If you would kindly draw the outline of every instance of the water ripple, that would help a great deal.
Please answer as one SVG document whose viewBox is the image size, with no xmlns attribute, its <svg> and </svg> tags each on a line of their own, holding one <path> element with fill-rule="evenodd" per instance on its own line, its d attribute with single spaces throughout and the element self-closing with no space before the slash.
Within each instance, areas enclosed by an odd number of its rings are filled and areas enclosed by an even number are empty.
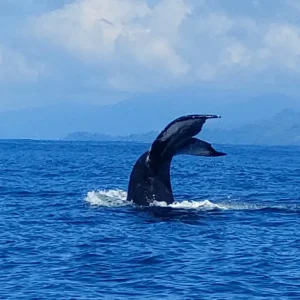
<svg viewBox="0 0 300 300">
<path fill-rule="evenodd" d="M 126 201 L 126 190 L 131 169 L 136 157 L 149 147 L 143 144 L 38 142 L 24 141 L 0 141 L 0 264 L 0 299 L 300 299 L 299 251 L 300 247 L 300 189 L 299 148 L 275 148 L 222 146 L 229 155 L 219 159 L 177 157 L 172 164 L 172 182 L 177 202 L 169 206 L 164 203 L 156 203 L 153 207 L 139 208 Z"/>
</svg>

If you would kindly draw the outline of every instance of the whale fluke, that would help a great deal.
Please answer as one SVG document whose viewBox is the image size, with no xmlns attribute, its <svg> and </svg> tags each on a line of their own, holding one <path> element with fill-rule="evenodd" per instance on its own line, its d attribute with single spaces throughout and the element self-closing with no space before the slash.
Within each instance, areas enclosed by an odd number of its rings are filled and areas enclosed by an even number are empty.
<svg viewBox="0 0 300 300">
<path fill-rule="evenodd" d="M 136 162 L 132 170 L 129 181 L 128 189 L 127 200 L 132 201 L 136 204 L 146 206 L 154 201 L 163 201 L 169 204 L 174 203 L 170 177 L 170 167 L 172 159 L 175 155 L 185 155 L 208 156 L 214 157 L 226 155 L 226 153 L 216 151 L 209 143 L 193 137 L 201 131 L 203 126 L 207 119 L 220 118 L 218 115 L 185 115 L 174 120 L 165 127 L 153 142 L 149 150 L 143 153 Z"/>
</svg>

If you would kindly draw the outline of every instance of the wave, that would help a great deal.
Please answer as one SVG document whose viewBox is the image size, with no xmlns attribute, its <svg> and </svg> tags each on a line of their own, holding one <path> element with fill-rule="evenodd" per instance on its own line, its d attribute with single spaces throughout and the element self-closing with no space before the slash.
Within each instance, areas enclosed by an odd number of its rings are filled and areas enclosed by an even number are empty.
<svg viewBox="0 0 300 300">
<path fill-rule="evenodd" d="M 188 200 L 176 201 L 169 205 L 165 202 L 161 202 L 155 201 L 149 206 L 154 207 L 167 207 L 175 209 L 194 210 L 206 211 L 213 210 L 248 210 L 252 211 L 259 210 L 284 211 L 295 212 L 300 212 L 300 207 L 297 205 L 276 205 L 268 203 L 261 204 L 240 202 L 240 200 L 220 201 L 219 200 L 217 204 L 207 199 L 205 200 Z M 111 189 L 107 190 L 103 190 L 93 191 L 88 192 L 84 200 L 91 205 L 95 206 L 104 207 L 114 207 L 131 206 L 135 205 L 131 202 L 126 200 L 127 196 L 127 192 L 123 190 L 119 189 Z"/>
<path fill-rule="evenodd" d="M 176 201 L 173 203 L 168 205 L 166 202 L 161 202 L 155 201 L 149 206 L 164 207 L 171 207 L 177 209 L 190 209 L 209 210 L 214 210 L 216 209 L 225 210 L 228 208 L 224 206 L 219 204 L 212 203 L 212 202 L 208 200 L 196 201 L 190 200 L 192 201 L 185 200 L 183 201 Z"/>
<path fill-rule="evenodd" d="M 129 206 L 134 204 L 131 202 L 126 200 L 127 196 L 127 192 L 119 189 L 111 189 L 107 190 L 103 190 L 93 191 L 88 192 L 86 198 L 85 196 L 85 201 L 94 206 L 111 207 Z M 230 205 L 214 203 L 209 200 L 201 200 L 197 201 L 193 200 L 185 200 L 183 201 L 176 201 L 169 205 L 165 202 L 154 201 L 150 206 L 159 207 L 170 207 L 176 209 L 186 209 L 209 210 L 222 210 L 233 209 Z"/>
<path fill-rule="evenodd" d="M 127 194 L 127 192 L 119 189 L 112 189 L 110 190 L 106 190 L 92 191 L 88 192 L 85 201 L 92 205 L 96 206 L 113 207 L 125 206 L 132 205 L 132 203 L 126 200 Z"/>
</svg>

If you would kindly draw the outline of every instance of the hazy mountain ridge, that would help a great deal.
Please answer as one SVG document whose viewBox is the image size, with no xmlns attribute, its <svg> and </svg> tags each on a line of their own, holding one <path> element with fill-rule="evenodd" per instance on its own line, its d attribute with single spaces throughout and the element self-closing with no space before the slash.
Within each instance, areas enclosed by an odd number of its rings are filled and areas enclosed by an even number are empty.
<svg viewBox="0 0 300 300">
<path fill-rule="evenodd" d="M 114 141 L 135 142 L 142 142 L 147 143 L 153 141 L 156 137 L 158 133 L 159 132 L 153 131 L 152 131 L 142 134 L 132 134 L 124 136 L 116 136 L 105 134 L 97 133 L 93 133 L 78 131 L 80 132 L 77 132 L 71 133 L 62 139 L 62 140 L 67 141 Z"/>
<path fill-rule="evenodd" d="M 203 136 L 208 136 L 212 141 L 216 141 L 220 143 L 237 144 L 262 145 L 300 145 L 300 113 L 290 110 L 284 110 L 272 118 L 271 119 L 254 124 L 245 125 L 235 129 L 229 130 L 220 130 L 220 129 L 208 131 L 207 134 L 203 131 Z"/>
<path fill-rule="evenodd" d="M 284 110 L 274 117 L 268 120 L 260 122 L 256 124 L 250 124 L 233 129 L 223 128 L 209 128 L 207 123 L 200 135 L 202 139 L 209 141 L 213 143 L 230 144 L 266 145 L 300 145 L 300 113 L 290 110 Z M 99 133 L 79 132 L 75 132 L 68 135 L 62 140 L 75 141 L 86 141 L 90 140 L 95 141 L 121 141 L 152 142 L 158 134 L 158 131 L 152 131 L 141 134 L 134 134 L 123 136 L 115 136 Z"/>
<path fill-rule="evenodd" d="M 216 129 L 214 136 L 218 135 L 223 140 L 224 131 L 242 127 L 248 124 L 257 124 L 272 117 L 287 107 L 300 111 L 300 101 L 287 95 L 279 94 L 250 95 L 245 92 L 239 93 L 221 90 L 202 90 L 194 88 L 189 89 L 167 90 L 153 93 L 141 94 L 136 95 L 115 104 L 101 106 L 97 105 L 72 103 L 54 105 L 46 107 L 37 107 L 14 111 L 0 112 L 0 139 L 57 139 L 64 137 L 73 132 L 98 132 L 120 139 L 125 136 L 136 135 L 142 135 L 149 132 L 157 132 L 173 119 L 186 114 L 219 114 L 223 118 L 216 120 L 211 120 L 206 126 L 204 134 L 209 133 L 209 130 Z M 108 137 L 100 137 L 104 139 L 111 139 Z M 144 140 L 144 136 L 138 138 Z M 130 137 L 131 140 L 136 138 Z"/>
</svg>

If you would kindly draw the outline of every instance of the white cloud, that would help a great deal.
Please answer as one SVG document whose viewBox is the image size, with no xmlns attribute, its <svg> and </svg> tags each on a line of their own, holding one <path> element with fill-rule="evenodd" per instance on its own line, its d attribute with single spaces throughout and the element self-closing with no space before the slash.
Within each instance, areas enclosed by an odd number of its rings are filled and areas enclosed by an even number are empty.
<svg viewBox="0 0 300 300">
<path fill-rule="evenodd" d="M 175 52 L 173 45 L 176 39 L 176 32 L 187 12 L 187 8 L 182 0 L 165 0 L 158 5 L 151 11 L 144 1 L 122 0 L 86 0 L 84 1 L 78 1 L 61 9 L 42 16 L 37 21 L 36 28 L 40 34 L 49 38 L 56 43 L 75 54 L 80 55 L 84 60 L 91 61 L 110 62 L 116 60 L 122 48 L 129 58 L 134 58 L 138 64 L 141 64 L 150 69 L 157 64 L 163 66 L 175 76 L 179 76 L 188 72 L 188 66 Z M 169 18 L 164 18 L 167 10 L 170 14 Z"/>
<path fill-rule="evenodd" d="M 267 71 L 276 67 L 282 70 L 296 72 L 299 68 L 300 39 L 299 34 L 299 24 L 289 25 L 282 20 L 275 22 L 269 18 L 264 19 L 252 16 L 233 15 L 226 11 L 226 7 L 219 5 L 217 9 L 211 6 L 212 1 L 184 0 L 162 0 L 152 7 L 148 6 L 146 0 L 79 0 L 38 17 L 35 22 L 35 30 L 39 37 L 48 40 L 73 55 L 82 62 L 98 66 L 101 70 L 107 74 L 107 83 L 115 89 L 128 90 L 145 90 L 170 84 L 184 83 L 188 81 L 210 81 L 227 80 L 240 74 L 250 76 Z M 253 1 L 253 8 L 257 10 L 260 6 L 261 1 Z"/>
<path fill-rule="evenodd" d="M 176 51 L 176 46 L 180 43 L 179 28 L 183 20 L 189 13 L 189 8 L 184 0 L 163 0 L 151 10 L 144 1 L 126 0 L 82 0 L 66 6 L 62 9 L 43 15 L 37 19 L 35 28 L 40 37 L 46 38 L 70 52 L 86 62 L 100 64 L 108 69 L 110 74 L 110 83 L 115 87 L 121 86 L 125 88 L 124 84 L 120 82 L 120 78 L 132 75 L 133 69 L 137 71 L 136 75 L 147 72 L 155 77 L 160 76 L 164 78 L 179 78 L 187 74 L 190 69 L 188 62 L 184 61 Z M 128 72 L 131 74 L 118 76 L 120 72 Z"/>
<path fill-rule="evenodd" d="M 16 81 L 23 82 L 33 81 L 37 80 L 42 70 L 42 65 L 33 64 L 29 62 L 23 54 L 12 49 L 10 49 L 0 44 L 0 81 L 7 82 L 11 81 L 16 82 Z"/>
<path fill-rule="evenodd" d="M 289 24 L 271 24 L 268 29 L 265 36 L 265 43 L 270 52 L 270 55 L 276 63 L 282 66 L 299 72 L 300 62 L 300 28 Z"/>
<path fill-rule="evenodd" d="M 41 34 L 45 35 L 68 50 L 81 55 L 86 59 L 104 59 L 114 51 L 115 43 L 120 36 L 125 35 L 129 38 L 139 33 L 139 27 L 131 25 L 134 18 L 140 18 L 146 15 L 148 11 L 148 7 L 137 2 L 108 0 L 103 1 L 91 0 L 85 1 L 76 1 L 75 3 L 64 6 L 62 9 L 55 10 L 40 17 L 37 21 L 36 28 Z"/>
<path fill-rule="evenodd" d="M 228 66 L 237 65 L 244 67 L 248 67 L 250 64 L 252 59 L 253 59 L 251 51 L 245 47 L 245 45 L 241 44 L 243 43 L 235 42 L 226 47 L 225 46 L 224 66 Z"/>
</svg>

